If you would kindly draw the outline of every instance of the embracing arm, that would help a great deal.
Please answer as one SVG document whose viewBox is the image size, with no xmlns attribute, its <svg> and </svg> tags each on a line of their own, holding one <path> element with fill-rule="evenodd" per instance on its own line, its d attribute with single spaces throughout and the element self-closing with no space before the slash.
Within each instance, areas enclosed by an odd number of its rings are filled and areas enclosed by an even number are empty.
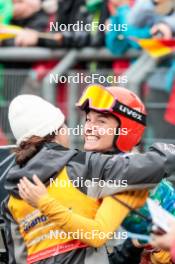
<svg viewBox="0 0 175 264">
<path fill-rule="evenodd" d="M 111 238 L 115 230 L 120 226 L 122 222 L 129 212 L 129 209 L 124 206 L 120 203 L 115 200 L 111 197 L 105 197 L 102 202 L 98 210 L 94 219 L 91 219 L 80 215 L 70 210 L 66 207 L 62 205 L 59 201 L 49 195 L 46 190 L 44 185 L 40 181 L 36 176 L 34 179 L 35 185 L 28 181 L 27 179 L 21 180 L 21 188 L 19 185 L 20 194 L 23 199 L 28 202 L 35 206 L 45 215 L 49 217 L 52 221 L 56 222 L 58 227 L 66 232 L 76 232 L 81 231 L 80 240 L 85 243 L 89 245 L 94 247 L 98 247 L 102 246 L 105 242 Z M 133 208 L 139 207 L 143 205 L 147 196 L 147 191 L 135 191 L 118 194 L 117 197 L 129 205 Z M 40 188 L 43 188 L 43 192 L 38 195 L 37 193 Z"/>
<path fill-rule="evenodd" d="M 171 144 L 157 143 L 150 147 L 149 151 L 143 154 L 135 154 L 115 155 L 112 157 L 109 155 L 104 155 L 97 153 L 92 153 L 90 159 L 89 174 L 92 175 L 92 179 L 95 178 L 96 185 L 93 186 L 94 190 L 93 191 L 96 195 L 96 197 L 104 197 L 116 193 L 122 192 L 123 188 L 121 184 L 124 179 L 127 184 L 124 189 L 125 191 L 132 190 L 148 188 L 152 188 L 163 179 L 171 175 L 175 170 L 175 145 Z M 98 183 L 99 179 L 106 182 L 115 183 L 113 186 L 106 183 L 105 187 L 100 187 Z M 118 183 L 118 185 L 115 184 Z"/>
</svg>

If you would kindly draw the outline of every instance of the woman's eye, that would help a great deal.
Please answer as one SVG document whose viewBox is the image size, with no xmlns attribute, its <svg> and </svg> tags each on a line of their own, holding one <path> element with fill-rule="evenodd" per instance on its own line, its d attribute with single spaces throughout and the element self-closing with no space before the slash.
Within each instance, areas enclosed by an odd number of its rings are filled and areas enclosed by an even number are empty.
<svg viewBox="0 0 175 264">
<path fill-rule="evenodd" d="M 90 118 L 86 118 L 86 122 L 90 122 Z"/>
<path fill-rule="evenodd" d="M 105 121 L 103 120 L 99 120 L 100 125 L 101 124 L 105 124 Z"/>
</svg>

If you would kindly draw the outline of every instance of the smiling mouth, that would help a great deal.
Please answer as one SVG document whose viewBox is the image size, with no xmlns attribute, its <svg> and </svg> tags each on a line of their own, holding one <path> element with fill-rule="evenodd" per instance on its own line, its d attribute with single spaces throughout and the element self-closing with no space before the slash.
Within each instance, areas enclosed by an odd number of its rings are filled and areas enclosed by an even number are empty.
<svg viewBox="0 0 175 264">
<path fill-rule="evenodd" d="M 100 139 L 96 136 L 86 136 L 86 141 L 91 142 L 95 142 L 99 140 Z"/>
</svg>

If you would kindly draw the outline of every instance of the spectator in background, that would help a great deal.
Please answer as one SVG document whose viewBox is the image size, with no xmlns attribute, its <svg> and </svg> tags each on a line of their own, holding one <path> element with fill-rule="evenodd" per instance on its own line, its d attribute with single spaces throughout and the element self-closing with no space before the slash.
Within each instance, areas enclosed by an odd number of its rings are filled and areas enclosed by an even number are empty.
<svg viewBox="0 0 175 264">
<path fill-rule="evenodd" d="M 62 23 L 67 25 L 72 23 L 74 24 L 82 21 L 84 25 L 88 24 L 92 24 L 95 20 L 97 24 L 104 24 L 106 19 L 109 15 L 107 7 L 107 1 L 98 0 L 94 1 L 90 0 L 76 0 L 78 1 L 67 0 L 66 4 L 65 6 L 65 1 L 60 1 L 59 5 L 60 11 L 58 14 L 58 21 L 61 25 Z M 104 45 L 104 32 L 97 29 L 90 31 L 80 31 L 74 32 L 76 31 L 66 32 L 62 32 L 63 36 L 63 44 L 67 47 L 74 47 L 93 46 L 95 47 Z M 78 12 L 76 11 L 78 7 Z M 71 10 L 70 8 L 71 5 Z"/>
<path fill-rule="evenodd" d="M 175 4 L 174 0 L 153 0 L 155 1 L 149 0 L 146 1 L 142 0 L 138 0 L 132 9 L 129 18 L 128 22 L 132 25 L 141 28 L 145 27 L 146 25 L 150 27 L 151 29 L 151 36 L 155 36 L 160 33 L 160 37 L 166 39 L 170 39 L 175 33 Z"/>
<path fill-rule="evenodd" d="M 106 43 L 107 47 L 112 53 L 120 55 L 127 51 L 130 47 L 139 48 L 136 42 L 130 39 L 130 37 L 144 38 L 159 37 L 166 39 L 170 39 L 175 33 L 175 5 L 173 0 L 154 0 L 156 1 L 148 0 L 147 1 L 141 0 L 137 0 L 133 6 L 134 7 L 130 7 L 129 0 L 124 0 L 120 1 L 116 0 L 109 0 L 109 2 L 115 2 L 115 10 L 113 6 L 113 12 L 111 13 L 110 22 L 112 25 L 119 24 L 127 24 L 127 30 L 123 31 L 110 31 L 106 32 Z"/>
<path fill-rule="evenodd" d="M 45 31 L 47 27 L 48 23 L 48 15 L 45 11 L 41 9 L 42 1 L 40 0 L 0 0 L 0 8 L 3 12 L 3 15 L 1 19 L 1 23 L 15 25 L 26 29 L 21 31 L 20 31 L 16 37 L 17 38 L 11 38 L 1 41 L 0 45 L 5 46 L 28 46 L 33 40 L 34 36 L 28 35 L 29 28 L 34 29 L 40 31 Z M 20 62 L 18 61 L 9 63 L 9 61 L 3 61 L 0 65 L 0 112 L 3 120 L 7 120 L 7 114 L 6 107 L 12 93 L 7 92 L 11 89 L 16 93 L 15 89 L 19 91 L 23 82 L 24 74 L 24 70 L 28 70 L 31 66 L 31 62 Z M 2 122 L 2 129 L 5 133 L 8 132 L 8 126 L 6 122 Z M 11 74 L 10 78 L 8 77 L 9 75 L 4 73 L 7 69 L 9 70 L 13 69 L 14 73 Z M 16 78 L 16 70 L 21 70 L 20 75 L 18 75 L 22 78 L 18 81 Z M 16 83 L 17 88 L 14 87 Z"/>
<path fill-rule="evenodd" d="M 106 19 L 108 18 L 109 14 L 107 6 L 107 1 L 97 0 L 58 0 L 58 9 L 56 22 L 60 25 L 63 24 L 67 26 L 71 24 L 73 25 L 80 21 L 83 25 L 90 24 L 95 21 L 100 24 L 105 24 Z M 28 36 L 31 40 L 28 46 L 33 46 L 37 45 L 40 46 L 44 46 L 53 48 L 62 47 L 68 47 L 66 48 L 76 47 L 93 46 L 95 47 L 104 45 L 104 31 L 99 31 L 98 29 L 94 30 L 73 30 L 72 27 L 70 31 L 62 31 L 58 30 L 58 32 L 51 32 L 49 38 L 45 37 L 41 37 L 38 31 L 27 31 Z"/>
<path fill-rule="evenodd" d="M 4 46 L 30 46 L 30 45 L 34 40 L 35 36 L 31 34 L 28 33 L 29 29 L 31 29 L 39 31 L 45 31 L 47 27 L 48 23 L 48 16 L 45 11 L 44 12 L 41 8 L 42 1 L 40 0 L 13 0 L 13 16 L 11 21 L 9 22 L 13 25 L 19 26 L 23 28 L 25 28 L 25 30 L 20 31 L 15 39 L 11 39 L 3 41 L 2 44 Z"/>
<path fill-rule="evenodd" d="M 149 0 L 146 1 L 142 0 L 137 0 L 131 8 L 129 2 L 113 0 L 116 3 L 115 12 L 110 18 L 110 22 L 112 25 L 125 23 L 128 27 L 126 31 L 118 31 L 106 32 L 106 45 L 113 54 L 122 55 L 130 48 L 139 48 L 139 44 L 130 37 L 135 37 L 139 39 L 152 38 L 159 38 L 168 39 L 175 36 L 175 4 L 174 0 L 157 0 L 153 1 Z M 156 70 L 149 73 L 149 78 L 147 78 L 147 87 L 149 87 L 151 92 L 148 93 L 147 102 L 151 103 L 154 102 L 166 104 L 169 99 L 169 96 L 173 86 L 175 63 L 171 57 L 167 58 L 165 57 L 160 62 Z M 161 108 L 158 113 L 156 109 L 151 109 L 150 114 L 151 118 L 150 123 L 152 129 L 149 133 L 154 134 L 154 138 L 174 138 L 175 129 L 172 125 L 172 122 L 168 121 L 173 118 L 165 116 L 165 109 Z M 135 75 L 132 81 L 136 82 Z M 157 120 L 156 126 L 154 120 Z M 167 130 L 170 133 L 167 135 Z"/>
</svg>

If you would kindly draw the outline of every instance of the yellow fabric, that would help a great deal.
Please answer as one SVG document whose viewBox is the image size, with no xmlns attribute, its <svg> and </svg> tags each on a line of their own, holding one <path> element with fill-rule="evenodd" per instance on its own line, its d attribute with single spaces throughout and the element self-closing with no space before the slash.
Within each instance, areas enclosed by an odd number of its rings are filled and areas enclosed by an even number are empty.
<svg viewBox="0 0 175 264">
<path fill-rule="evenodd" d="M 95 247 L 99 247 L 103 245 L 108 239 L 112 237 L 113 233 L 120 225 L 129 212 L 129 209 L 128 209 L 120 203 L 115 200 L 111 197 L 105 197 L 96 214 L 94 219 L 87 218 L 72 211 L 68 210 L 58 201 L 53 198 L 48 194 L 42 197 L 38 203 L 38 207 L 44 215 L 46 215 L 55 222 L 57 223 L 58 227 L 62 229 L 67 232 L 76 232 L 81 231 L 81 241 L 91 246 Z M 129 205 L 133 208 L 141 207 L 144 204 L 147 197 L 147 191 L 144 192 L 142 191 L 142 196 L 138 196 L 141 192 L 141 191 L 135 191 L 116 195 L 116 197 L 123 201 Z"/>
<path fill-rule="evenodd" d="M 159 252 L 151 254 L 151 262 L 154 264 L 172 264 L 171 257 L 170 253 L 167 251 L 162 250 Z"/>
<path fill-rule="evenodd" d="M 60 231 L 63 230 L 70 233 L 80 231 L 81 233 L 81 240 L 91 246 L 98 247 L 105 243 L 109 237 L 119 226 L 128 213 L 130 211 L 111 197 L 104 198 L 103 201 L 90 197 L 76 189 L 69 179 L 66 168 L 64 168 L 55 179 L 54 183 L 51 183 L 47 189 L 48 191 L 48 195 L 41 198 L 38 205 L 38 209 L 33 208 L 24 201 L 11 196 L 8 203 L 8 207 L 13 217 L 19 225 L 19 230 L 23 238 L 27 248 L 28 254 L 28 263 L 33 263 L 39 260 L 77 248 L 85 247 L 86 245 L 76 242 L 79 240 L 74 240 L 73 234 L 66 237 L 60 236 Z M 118 198 L 124 201 L 133 208 L 142 206 L 144 204 L 147 194 L 147 192 L 140 196 L 141 191 L 135 191 L 117 195 Z M 89 232 L 88 237 L 82 233 Z M 95 234 L 94 236 L 93 230 L 95 230 Z M 100 235 L 101 232 L 105 234 Z"/>
<path fill-rule="evenodd" d="M 39 210 L 32 207 L 22 200 L 11 196 L 8 203 L 8 208 L 16 222 L 19 224 L 19 229 L 22 236 L 23 237 L 28 250 L 28 255 L 32 255 L 51 247 L 62 244 L 69 241 L 73 241 L 73 237 L 64 238 L 59 236 L 50 238 L 50 232 L 52 231 L 58 234 L 58 228 L 57 223 L 54 222 L 54 219 L 50 219 L 42 214 Z M 69 180 L 66 169 L 65 167 L 59 174 L 53 183 L 47 188 L 48 192 L 55 201 L 56 202 L 61 202 L 65 207 L 67 212 L 69 212 L 68 208 L 72 209 L 76 213 L 89 218 L 94 218 L 97 210 L 101 202 L 96 199 L 89 197 L 75 188 Z M 67 217 L 66 214 L 63 216 Z"/>
</svg>

